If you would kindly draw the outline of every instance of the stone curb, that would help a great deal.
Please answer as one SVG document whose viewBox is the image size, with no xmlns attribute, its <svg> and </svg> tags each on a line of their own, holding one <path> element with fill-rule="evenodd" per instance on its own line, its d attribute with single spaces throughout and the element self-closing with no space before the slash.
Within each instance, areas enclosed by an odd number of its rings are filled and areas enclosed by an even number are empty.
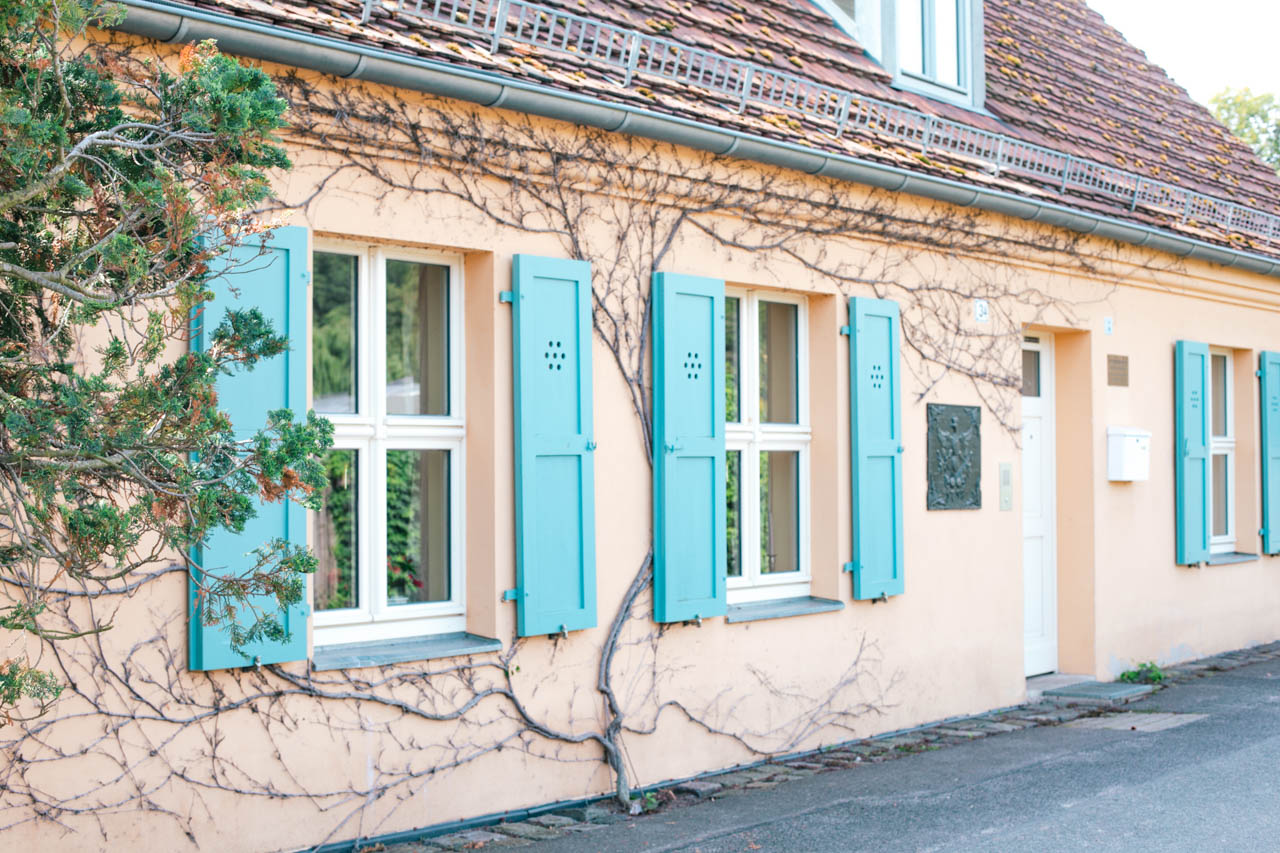
<svg viewBox="0 0 1280 853">
<path fill-rule="evenodd" d="M 1076 702 L 1060 698 L 1056 701 L 1045 699 L 1008 709 L 940 722 L 911 731 L 883 735 L 755 765 L 731 769 L 636 793 L 640 797 L 650 794 L 657 806 L 652 813 L 778 785 L 794 779 L 870 763 L 879 763 L 915 753 L 934 750 L 1035 727 L 1057 725 L 1114 711 L 1116 707 L 1084 701 Z M 602 801 L 531 817 L 524 821 L 496 824 L 414 842 L 359 847 L 358 853 L 443 853 L 450 851 L 523 847 L 569 834 L 587 832 L 612 823 L 643 819 L 645 815 L 629 816 Z M 1146 700 L 1166 688 L 1247 666 L 1280 658 L 1280 641 L 1163 668 L 1165 679 L 1154 686 L 1154 692 L 1138 698 L 1129 704 Z"/>
</svg>

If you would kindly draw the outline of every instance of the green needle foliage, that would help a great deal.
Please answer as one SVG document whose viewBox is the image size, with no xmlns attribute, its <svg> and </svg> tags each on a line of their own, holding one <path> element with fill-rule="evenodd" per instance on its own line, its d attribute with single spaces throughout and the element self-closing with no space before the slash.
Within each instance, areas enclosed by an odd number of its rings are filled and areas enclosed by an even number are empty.
<svg viewBox="0 0 1280 853">
<path fill-rule="evenodd" d="M 262 233 L 248 214 L 270 195 L 265 172 L 290 165 L 274 134 L 283 126 L 284 105 L 267 75 L 220 54 L 211 43 L 187 47 L 173 69 L 110 47 L 90 29 L 121 14 L 98 0 L 0 0 L 0 296 L 0 630 L 11 654 L 0 653 L 0 723 L 23 716 L 23 702 L 40 711 L 58 695 L 58 682 L 26 659 L 24 650 L 107 629 L 110 625 L 74 623 L 65 602 L 109 589 L 128 591 L 151 569 L 182 560 L 214 530 L 241 531 L 258 501 L 295 500 L 314 505 L 325 481 L 321 455 L 331 442 L 330 424 L 310 413 L 300 421 L 287 409 L 273 414 L 252 439 L 238 442 L 217 398 L 215 380 L 281 354 L 289 346 L 256 309 L 230 311 L 202 353 L 188 348 L 190 321 L 211 297 L 207 268 L 216 254 Z M 276 611 L 301 599 L 314 560 L 306 550 L 277 541 L 263 543 L 249 565 L 196 573 L 205 621 L 228 626 L 234 646 L 284 635 Z"/>
</svg>

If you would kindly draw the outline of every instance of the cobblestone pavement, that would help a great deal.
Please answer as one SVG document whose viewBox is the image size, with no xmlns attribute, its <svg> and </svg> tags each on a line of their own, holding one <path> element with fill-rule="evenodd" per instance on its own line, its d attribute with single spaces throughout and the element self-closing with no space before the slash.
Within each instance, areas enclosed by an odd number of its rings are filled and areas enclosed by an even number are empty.
<svg viewBox="0 0 1280 853">
<path fill-rule="evenodd" d="M 662 821 L 665 814 L 693 805 L 786 785 L 789 781 L 869 764 L 879 764 L 914 754 L 934 751 L 1037 727 L 1062 726 L 1074 729 L 1150 732 L 1162 731 L 1200 720 L 1203 715 L 1184 713 L 1142 713 L 1142 706 L 1168 687 L 1185 684 L 1250 665 L 1280 660 L 1280 642 L 1164 668 L 1166 679 L 1154 693 L 1119 708 L 1109 705 L 1042 701 L 1007 710 L 948 721 L 908 732 L 863 740 L 799 756 L 736 769 L 648 791 L 648 801 L 657 807 L 639 816 L 624 815 L 606 801 L 551 811 L 516 822 L 505 822 L 393 845 L 376 844 L 356 848 L 364 853 L 423 853 L 536 846 L 541 842 L 591 833 L 613 824 L 626 823 L 643 832 L 645 822 Z"/>
</svg>

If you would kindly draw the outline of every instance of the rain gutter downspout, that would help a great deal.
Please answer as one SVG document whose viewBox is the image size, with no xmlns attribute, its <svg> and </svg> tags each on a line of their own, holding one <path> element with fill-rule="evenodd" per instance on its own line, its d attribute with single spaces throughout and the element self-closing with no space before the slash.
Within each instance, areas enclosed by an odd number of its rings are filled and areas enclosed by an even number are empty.
<svg viewBox="0 0 1280 853">
<path fill-rule="evenodd" d="M 162 0 L 121 0 L 127 15 L 114 29 L 160 42 L 192 42 L 213 38 L 226 53 L 307 69 L 339 77 L 380 84 L 652 139 L 752 161 L 983 210 L 1264 275 L 1280 278 L 1280 260 L 1049 202 L 915 172 L 896 167 L 770 139 L 546 87 L 485 72 L 368 47 L 338 39 L 265 24 Z"/>
</svg>

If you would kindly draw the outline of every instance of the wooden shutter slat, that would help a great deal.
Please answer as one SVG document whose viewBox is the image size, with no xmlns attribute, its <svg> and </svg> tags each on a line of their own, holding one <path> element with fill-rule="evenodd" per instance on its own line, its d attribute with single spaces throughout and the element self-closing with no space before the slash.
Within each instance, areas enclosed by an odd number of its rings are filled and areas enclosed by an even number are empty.
<svg viewBox="0 0 1280 853">
<path fill-rule="evenodd" d="M 688 621 L 726 614 L 726 566 L 724 281 L 669 273 L 656 273 L 653 280 L 654 308 L 654 613 L 657 622 Z"/>
<path fill-rule="evenodd" d="M 274 327 L 289 338 L 289 351 L 258 363 L 253 369 L 218 378 L 216 386 L 221 409 L 230 417 L 237 439 L 249 438 L 266 423 L 269 411 L 289 407 L 296 415 L 306 411 L 307 305 L 308 258 L 306 228 L 292 226 L 276 228 L 264 242 L 257 240 L 241 245 L 215 260 L 209 285 L 215 296 L 194 323 L 192 346 L 202 351 L 227 311 L 257 307 Z M 306 659 L 308 603 L 293 605 L 280 617 L 289 639 L 279 642 L 261 641 L 234 653 L 226 626 L 204 626 L 197 594 L 201 568 L 220 573 L 253 568 L 253 550 L 278 537 L 300 547 L 306 544 L 306 510 L 293 501 L 267 503 L 256 501 L 256 514 L 239 534 L 217 529 L 192 555 L 195 565 L 189 587 L 189 663 L 192 670 L 212 670 Z M 268 596 L 258 603 L 266 609 L 277 606 Z"/>
<path fill-rule="evenodd" d="M 899 305 L 894 301 L 854 297 L 849 302 L 850 330 L 850 383 L 853 509 L 853 561 L 854 599 L 865 600 L 904 593 L 902 501 L 902 457 Z"/>
<path fill-rule="evenodd" d="M 1280 352 L 1265 351 L 1260 354 L 1260 392 L 1263 524 L 1262 533 L 1264 554 L 1280 554 Z"/>
<path fill-rule="evenodd" d="M 1175 350 L 1176 559 L 1178 564 L 1191 565 L 1205 562 L 1209 555 L 1209 511 L 1208 500 L 1210 485 L 1209 422 L 1209 401 L 1207 397 L 1210 355 L 1208 344 L 1189 341 L 1178 341 Z"/>
<path fill-rule="evenodd" d="M 520 636 L 551 634 L 593 627 L 596 623 L 594 477 L 593 467 L 591 268 L 588 262 L 517 254 L 513 266 L 514 391 L 517 551 L 517 625 Z"/>
</svg>

